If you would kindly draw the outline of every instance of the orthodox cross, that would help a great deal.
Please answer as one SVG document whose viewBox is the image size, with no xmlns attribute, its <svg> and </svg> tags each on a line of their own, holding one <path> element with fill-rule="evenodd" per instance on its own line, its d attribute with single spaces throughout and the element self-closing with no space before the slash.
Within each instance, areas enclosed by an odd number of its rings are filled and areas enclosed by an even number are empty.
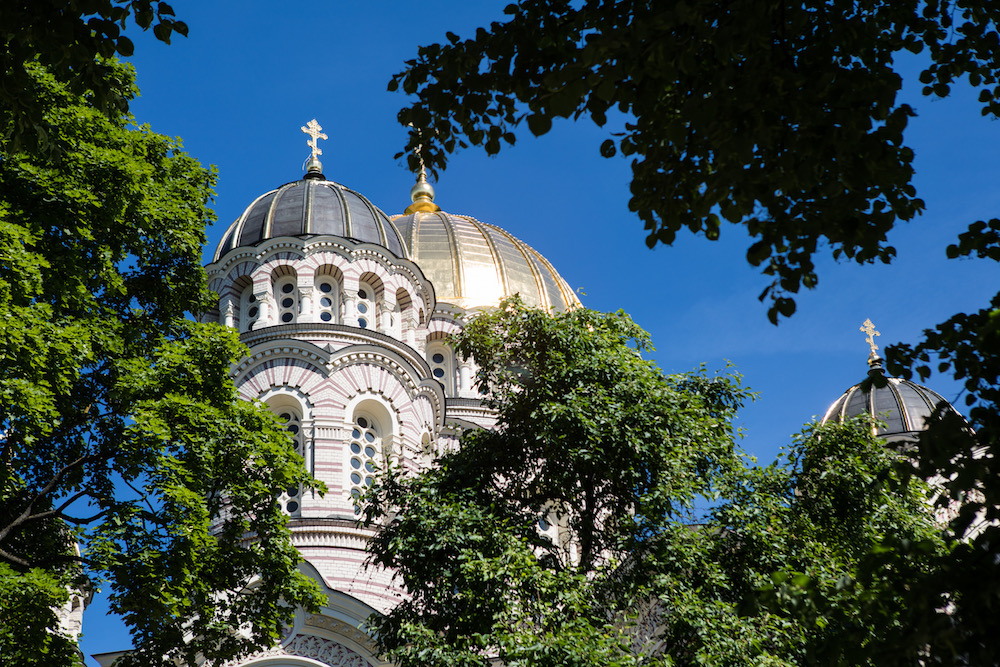
<svg viewBox="0 0 1000 667">
<path fill-rule="evenodd" d="M 881 336 L 880 332 L 876 331 L 873 322 L 867 318 L 859 330 L 867 334 L 866 339 L 871 349 L 872 355 L 876 354 L 878 347 L 874 342 L 874 336 Z"/>
<path fill-rule="evenodd" d="M 300 128 L 302 132 L 303 132 L 310 136 L 310 140 L 307 141 L 307 145 L 311 147 L 312 151 L 312 158 L 322 154 L 322 150 L 318 147 L 317 142 L 318 139 L 328 140 L 327 135 L 321 132 L 322 128 L 314 118 L 307 125 Z"/>
</svg>

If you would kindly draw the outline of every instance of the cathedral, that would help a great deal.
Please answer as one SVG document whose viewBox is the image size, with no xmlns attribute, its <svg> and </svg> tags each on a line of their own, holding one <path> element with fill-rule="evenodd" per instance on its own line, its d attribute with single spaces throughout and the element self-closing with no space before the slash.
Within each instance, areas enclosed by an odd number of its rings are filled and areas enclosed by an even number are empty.
<svg viewBox="0 0 1000 667">
<path fill-rule="evenodd" d="M 209 287 L 219 295 L 218 308 L 204 317 L 238 330 L 250 354 L 231 371 L 242 398 L 262 401 L 283 421 L 311 473 L 328 487 L 324 497 L 289 487 L 280 496 L 294 544 L 303 557 L 302 569 L 321 585 L 327 601 L 318 614 L 299 612 L 280 644 L 225 667 L 377 667 L 382 664 L 364 627 L 368 616 L 391 609 L 402 592 L 389 573 L 365 568 L 366 546 L 373 529 L 358 525 L 355 499 L 372 483 L 374 472 L 388 462 L 405 470 L 419 470 L 440 452 L 455 446 L 461 433 L 469 428 L 490 428 L 495 421 L 474 386 L 474 363 L 458 358 L 446 342 L 476 312 L 496 306 L 504 298 L 517 293 L 526 304 L 559 313 L 578 306 L 580 301 L 552 265 L 529 245 L 497 227 L 468 216 L 446 213 L 435 202 L 435 192 L 422 172 L 411 191 L 412 202 L 402 215 L 387 215 L 363 195 L 324 177 L 317 144 L 322 129 L 313 121 L 304 128 L 313 152 L 303 177 L 257 197 L 225 232 L 207 269 Z M 883 437 L 911 439 L 941 397 L 913 383 L 892 378 L 880 388 L 851 387 L 828 411 L 825 419 L 843 419 L 865 412 L 889 415 Z M 93 656 L 103 667 L 110 667 L 120 652 Z M 871 374 L 883 373 L 872 342 Z"/>
</svg>

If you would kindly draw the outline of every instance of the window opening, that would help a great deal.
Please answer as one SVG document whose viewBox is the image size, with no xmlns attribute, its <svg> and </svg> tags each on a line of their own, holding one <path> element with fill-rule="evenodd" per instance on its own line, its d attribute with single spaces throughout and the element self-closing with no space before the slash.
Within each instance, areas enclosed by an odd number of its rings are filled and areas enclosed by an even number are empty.
<svg viewBox="0 0 1000 667">
<path fill-rule="evenodd" d="M 336 323 L 338 311 L 339 312 L 337 283 L 331 278 L 327 276 L 322 276 L 317 279 L 316 284 L 320 294 L 317 309 L 320 322 Z"/>
<path fill-rule="evenodd" d="M 285 429 L 291 436 L 295 450 L 300 455 L 304 455 L 303 439 L 301 417 L 296 411 L 289 409 L 281 409 L 278 415 Z M 294 516 L 301 508 L 301 489 L 297 487 L 290 487 L 278 494 L 278 502 L 286 513 Z"/>
<path fill-rule="evenodd" d="M 372 420 L 364 416 L 358 416 L 352 429 L 350 441 L 350 468 L 349 472 L 350 486 L 350 494 L 356 501 L 374 482 L 374 477 L 379 465 L 382 440 L 378 427 Z M 360 514 L 360 507 L 355 505 L 355 514 Z"/>
<path fill-rule="evenodd" d="M 298 292 L 296 284 L 296 278 L 293 276 L 287 276 L 278 280 L 275 284 L 275 296 L 278 308 L 278 321 L 285 324 L 294 322 L 298 312 Z"/>
<path fill-rule="evenodd" d="M 253 324 L 259 319 L 260 311 L 260 306 L 253 292 L 253 284 L 246 286 L 241 293 L 238 330 L 242 333 L 250 330 Z"/>
</svg>

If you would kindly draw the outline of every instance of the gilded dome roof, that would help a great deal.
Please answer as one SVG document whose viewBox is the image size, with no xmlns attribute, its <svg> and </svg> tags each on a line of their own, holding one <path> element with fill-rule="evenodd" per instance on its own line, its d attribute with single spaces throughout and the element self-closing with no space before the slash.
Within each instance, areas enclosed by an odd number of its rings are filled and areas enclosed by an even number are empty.
<svg viewBox="0 0 1000 667">
<path fill-rule="evenodd" d="M 449 214 L 442 211 L 418 211 L 392 218 L 393 222 L 398 229 L 410 253 L 410 259 L 416 263 L 434 286 L 437 300 L 468 309 L 495 306 L 505 297 L 518 294 L 526 304 L 552 311 L 565 311 L 581 305 L 577 297 L 548 261 L 541 254 L 503 229 L 467 216 Z"/>
<path fill-rule="evenodd" d="M 340 184 L 326 180 L 319 174 L 310 173 L 304 179 L 286 184 L 256 198 L 227 230 L 215 253 L 214 262 L 236 247 L 252 246 L 267 239 L 283 236 L 331 235 L 383 246 L 402 259 L 408 256 L 399 234 L 387 215 L 362 195 Z"/>
<path fill-rule="evenodd" d="M 941 395 L 923 386 L 908 380 L 885 376 L 881 359 L 876 356 L 870 360 L 869 379 L 853 386 L 831 405 L 822 420 L 822 424 L 832 420 L 840 422 L 865 414 L 871 415 L 886 425 L 876 430 L 875 435 L 889 439 L 914 436 L 925 429 L 925 421 L 942 401 L 949 409 L 954 410 Z"/>
</svg>

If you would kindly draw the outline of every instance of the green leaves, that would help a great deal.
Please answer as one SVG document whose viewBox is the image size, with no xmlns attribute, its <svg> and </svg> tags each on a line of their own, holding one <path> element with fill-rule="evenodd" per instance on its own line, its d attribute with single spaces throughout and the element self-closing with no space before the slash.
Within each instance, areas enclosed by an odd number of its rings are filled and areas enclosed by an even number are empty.
<svg viewBox="0 0 1000 667">
<path fill-rule="evenodd" d="M 602 314 L 582 309 L 555 316 L 526 307 L 515 297 L 473 320 L 454 341 L 459 353 L 477 359 L 479 384 L 498 413 L 498 429 L 466 432 L 459 451 L 444 456 L 433 468 L 417 476 L 383 475 L 366 500 L 366 520 L 394 517 L 370 544 L 371 563 L 397 571 L 411 596 L 386 616 L 371 619 L 387 658 L 402 665 L 484 665 L 497 658 L 507 664 L 634 665 L 643 658 L 632 650 L 635 591 L 649 592 L 648 583 L 619 567 L 623 560 L 671 534 L 695 513 L 695 501 L 715 494 L 718 484 L 739 462 L 732 442 L 731 417 L 749 396 L 734 377 L 712 377 L 703 373 L 666 377 L 639 353 L 649 346 L 648 336 L 623 313 Z"/>
<path fill-rule="evenodd" d="M 318 592 L 296 568 L 300 556 L 291 546 L 275 493 L 291 486 L 322 491 L 269 411 L 238 399 L 228 370 L 246 352 L 234 332 L 213 324 L 198 324 L 184 316 L 202 312 L 213 301 L 200 261 L 215 174 L 181 152 L 177 141 L 132 126 L 128 115 L 103 113 L 35 61 L 22 65 L 45 112 L 47 149 L 25 150 L 7 141 L 0 164 L 0 596 L 37 590 L 37 603 L 23 605 L 38 633 L 22 634 L 20 614 L 0 612 L 0 655 L 31 656 L 46 652 L 45 664 L 75 664 L 72 642 L 57 636 L 51 608 L 54 589 L 109 587 L 112 608 L 131 628 L 137 650 L 121 664 L 152 665 L 227 659 L 276 642 L 295 605 L 314 606 Z M 125 100 L 136 93 L 130 67 L 107 61 L 108 86 Z M 5 137 L 16 133 L 17 113 L 0 101 L 0 123 Z M 8 651 L 5 637 L 18 637 L 17 654 Z"/>
<path fill-rule="evenodd" d="M 672 243 L 680 229 L 717 236 L 711 216 L 721 214 L 729 223 L 745 225 L 753 238 L 749 260 L 773 280 L 765 293 L 772 322 L 794 313 L 794 293 L 818 284 L 813 257 L 825 245 L 833 255 L 861 263 L 890 262 L 895 252 L 887 243 L 888 230 L 919 215 L 924 206 L 911 185 L 913 152 L 905 144 L 905 130 L 914 110 L 896 99 L 903 81 L 893 63 L 898 51 L 929 52 L 931 64 L 919 75 L 928 95 L 947 96 L 955 79 L 968 75 L 970 85 L 980 88 L 984 114 L 1000 115 L 1000 104 L 993 91 L 1000 77 L 999 10 L 987 3 L 934 2 L 918 12 L 913 4 L 892 2 L 768 4 L 753 3 L 673 4 L 528 0 L 505 8 L 506 19 L 466 40 L 448 32 L 446 43 L 425 47 L 392 82 L 416 97 L 400 113 L 400 121 L 435 131 L 420 140 L 412 136 L 403 154 L 416 150 L 432 169 L 443 169 L 464 137 L 494 153 L 499 145 L 477 139 L 496 126 L 502 133 L 515 132 L 523 120 L 534 137 L 549 132 L 553 117 L 588 117 L 602 127 L 612 106 L 626 115 L 626 133 L 618 142 L 622 155 L 634 156 L 631 209 L 648 230 L 647 244 Z M 949 32 L 953 15 L 965 11 L 960 33 Z M 601 155 L 612 156 L 614 143 L 602 142 Z"/>
</svg>

